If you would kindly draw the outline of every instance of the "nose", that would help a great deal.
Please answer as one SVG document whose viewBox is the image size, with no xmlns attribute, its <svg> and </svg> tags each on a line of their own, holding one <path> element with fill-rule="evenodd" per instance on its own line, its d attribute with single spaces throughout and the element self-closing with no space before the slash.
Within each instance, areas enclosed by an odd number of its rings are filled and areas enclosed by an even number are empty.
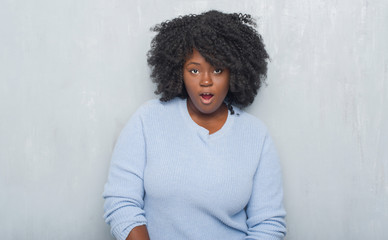
<svg viewBox="0 0 388 240">
<path fill-rule="evenodd" d="M 203 73 L 203 75 L 200 82 L 200 86 L 205 87 L 209 87 L 213 85 L 213 83 L 212 79 L 211 74 L 210 74 L 206 72 L 204 75 Z"/>
</svg>

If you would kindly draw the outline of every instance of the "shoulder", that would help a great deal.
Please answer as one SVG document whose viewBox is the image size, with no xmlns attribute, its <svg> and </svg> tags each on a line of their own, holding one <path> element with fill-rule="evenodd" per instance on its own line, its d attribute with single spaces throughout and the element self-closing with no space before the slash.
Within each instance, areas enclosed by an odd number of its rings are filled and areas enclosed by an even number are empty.
<svg viewBox="0 0 388 240">
<path fill-rule="evenodd" d="M 179 111 L 180 107 L 179 107 L 181 103 L 183 100 L 178 98 L 176 98 L 167 102 L 163 102 L 158 99 L 154 99 L 148 100 L 141 105 L 133 114 L 131 117 L 131 119 L 135 118 L 143 122 L 150 122 L 161 121 L 166 118 L 169 118 L 169 116 L 176 116 L 176 115 Z"/>
<path fill-rule="evenodd" d="M 166 102 L 163 102 L 158 99 L 152 99 L 145 102 L 140 106 L 136 112 L 140 113 L 138 114 L 156 113 L 162 111 L 177 109 L 182 99 L 176 98 L 173 99 Z"/>
<path fill-rule="evenodd" d="M 151 111 L 157 109 L 158 107 L 159 109 L 162 104 L 159 99 L 152 99 L 148 100 L 142 104 L 140 106 L 137 111 L 141 113 Z"/>
<path fill-rule="evenodd" d="M 264 122 L 256 116 L 253 115 L 237 107 L 233 107 L 235 110 L 234 119 L 235 117 L 235 124 L 237 128 L 239 131 L 250 132 L 264 136 L 268 134 L 268 129 Z"/>
</svg>

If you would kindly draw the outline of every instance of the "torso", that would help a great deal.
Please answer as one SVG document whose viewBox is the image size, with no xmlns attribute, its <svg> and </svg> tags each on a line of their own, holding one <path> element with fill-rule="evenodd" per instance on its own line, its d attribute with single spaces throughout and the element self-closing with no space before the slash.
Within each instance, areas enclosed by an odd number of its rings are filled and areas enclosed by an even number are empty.
<svg viewBox="0 0 388 240">
<path fill-rule="evenodd" d="M 258 165 L 264 133 L 259 124 L 246 114 L 241 113 L 233 115 L 228 115 L 227 106 L 221 106 L 222 114 L 218 115 L 217 121 L 207 121 L 190 116 L 185 100 L 176 99 L 166 103 L 159 103 L 153 102 L 142 115 L 142 130 L 145 137 L 146 153 L 146 165 L 144 171 L 144 207 L 150 238 L 167 239 L 202 239 L 206 240 L 219 239 L 244 239 L 247 233 L 246 213 L 245 208 L 251 196 L 254 176 Z M 205 231 L 206 235 L 194 229 L 209 229 L 210 225 L 211 231 Z"/>
</svg>

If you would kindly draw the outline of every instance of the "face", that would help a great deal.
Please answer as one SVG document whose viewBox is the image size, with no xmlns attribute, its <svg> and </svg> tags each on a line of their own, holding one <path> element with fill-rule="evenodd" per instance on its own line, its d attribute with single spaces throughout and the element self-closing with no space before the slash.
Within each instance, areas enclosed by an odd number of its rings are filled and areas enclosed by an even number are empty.
<svg viewBox="0 0 388 240">
<path fill-rule="evenodd" d="M 222 69 L 216 68 L 209 64 L 205 59 L 195 48 L 192 55 L 186 59 L 183 68 L 183 76 L 184 82 L 188 95 L 188 108 L 192 113 L 199 114 L 205 114 L 207 115 L 216 114 L 222 110 L 221 107 L 229 89 L 229 78 L 230 74 L 228 69 Z"/>
</svg>

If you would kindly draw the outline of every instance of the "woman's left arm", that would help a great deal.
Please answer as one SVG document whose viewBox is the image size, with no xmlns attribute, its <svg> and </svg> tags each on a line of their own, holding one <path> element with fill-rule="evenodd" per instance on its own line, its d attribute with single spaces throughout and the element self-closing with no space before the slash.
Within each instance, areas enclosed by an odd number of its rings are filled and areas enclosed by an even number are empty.
<svg viewBox="0 0 388 240">
<path fill-rule="evenodd" d="M 283 204 L 283 197 L 282 178 L 280 165 L 275 147 L 269 135 L 267 134 L 264 140 L 259 163 L 255 173 L 252 194 L 250 199 L 246 208 L 247 216 L 248 236 L 246 236 L 245 240 L 282 240 L 286 234 L 286 226 L 285 219 L 286 213 Z"/>
</svg>

